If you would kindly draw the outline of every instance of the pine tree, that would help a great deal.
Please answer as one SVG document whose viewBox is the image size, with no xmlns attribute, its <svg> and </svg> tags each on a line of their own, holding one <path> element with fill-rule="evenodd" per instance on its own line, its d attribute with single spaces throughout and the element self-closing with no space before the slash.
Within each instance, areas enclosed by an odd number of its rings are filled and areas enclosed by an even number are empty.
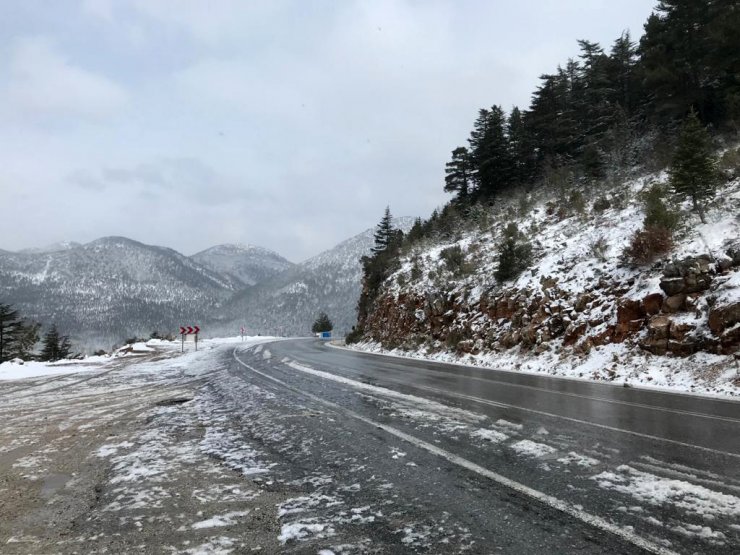
<svg viewBox="0 0 740 555">
<path fill-rule="evenodd" d="M 682 129 L 674 155 L 673 162 L 669 172 L 671 186 L 676 194 L 691 199 L 694 210 L 698 212 L 702 223 L 706 223 L 705 216 L 705 202 L 713 196 L 720 177 L 716 167 L 716 161 L 712 154 L 710 138 L 706 130 L 701 124 L 696 113 L 692 111 L 687 118 Z"/>
<path fill-rule="evenodd" d="M 614 42 L 610 52 L 608 66 L 608 74 L 613 87 L 612 101 L 619 105 L 626 114 L 633 114 L 639 102 L 640 89 L 636 74 L 637 58 L 637 48 L 627 30 Z"/>
<path fill-rule="evenodd" d="M 70 357 L 72 353 L 72 347 L 71 342 L 69 336 L 65 335 L 60 337 L 58 349 L 58 359 L 65 359 Z"/>
<path fill-rule="evenodd" d="M 393 243 L 395 236 L 395 231 L 392 222 L 393 218 L 391 214 L 389 206 L 387 206 L 385 210 L 384 215 L 378 225 L 374 234 L 374 238 L 375 244 L 371 251 L 375 254 L 387 251 Z"/>
<path fill-rule="evenodd" d="M 510 154 L 513 164 L 513 170 L 512 181 L 515 185 L 528 183 L 535 178 L 536 172 L 536 163 L 535 154 L 536 150 L 534 146 L 528 129 L 524 117 L 518 107 L 514 106 L 512 109 L 507 122 L 507 134 L 509 141 Z"/>
<path fill-rule="evenodd" d="M 641 62 L 640 67 L 645 89 L 650 91 L 651 99 L 648 108 L 659 124 L 667 126 L 681 119 L 692 108 L 696 109 L 703 122 L 715 122 L 718 114 L 719 90 L 724 77 L 716 72 L 709 60 L 714 44 L 713 38 L 709 35 L 710 7 L 713 2 L 690 0 L 661 0 L 645 25 L 645 32 L 640 41 Z"/>
<path fill-rule="evenodd" d="M 581 51 L 581 63 L 577 79 L 582 90 L 581 96 L 575 108 L 579 118 L 581 137 L 581 144 L 592 144 L 600 140 L 613 121 L 614 108 L 609 101 L 614 95 L 614 88 L 609 76 L 609 59 L 604 53 L 602 48 L 599 44 L 584 40 L 578 40 Z"/>
<path fill-rule="evenodd" d="M 503 233 L 502 240 L 498 247 L 498 266 L 494 273 L 495 276 L 500 282 L 512 279 L 519 275 L 522 271 L 528 267 L 531 262 L 532 252 L 531 245 L 525 240 L 524 236 L 520 233 L 516 224 L 512 222 L 508 224 Z"/>
<path fill-rule="evenodd" d="M 315 333 L 327 332 L 332 331 L 333 327 L 333 323 L 332 322 L 326 313 L 321 311 L 312 326 L 312 332 Z"/>
<path fill-rule="evenodd" d="M 13 309 L 10 305 L 0 304 L 0 363 L 10 359 L 10 346 L 17 336 L 22 323 L 17 310 Z"/>
<path fill-rule="evenodd" d="M 503 110 L 498 106 L 494 106 L 489 110 L 480 110 L 469 140 L 471 157 L 475 171 L 475 176 L 478 187 L 477 192 L 479 196 L 490 198 L 511 184 L 514 171 L 514 166 L 505 130 L 506 120 Z"/>
<path fill-rule="evenodd" d="M 358 314 L 358 333 L 361 333 L 364 321 L 370 310 L 382 283 L 387 276 L 398 264 L 398 252 L 403 241 L 403 231 L 393 228 L 390 208 L 386 207 L 384 215 L 377 227 L 374 236 L 375 246 L 371 249 L 372 255 L 360 258 L 363 270 L 362 290 L 357 304 Z"/>
<path fill-rule="evenodd" d="M 452 152 L 452 160 L 446 164 L 445 173 L 446 173 L 444 191 L 456 193 L 456 200 L 461 203 L 467 200 L 472 184 L 473 173 L 472 162 L 470 154 L 466 147 L 457 147 Z"/>
<path fill-rule="evenodd" d="M 56 327 L 53 323 L 52 325 L 45 335 L 43 340 L 42 351 L 40 356 L 40 360 L 45 361 L 56 361 L 63 357 L 60 356 L 60 336 Z"/>
<path fill-rule="evenodd" d="M 38 341 L 38 336 L 39 324 L 26 321 L 20 316 L 19 312 L 8 305 L 0 303 L 0 363 L 16 358 L 27 359 Z"/>
</svg>

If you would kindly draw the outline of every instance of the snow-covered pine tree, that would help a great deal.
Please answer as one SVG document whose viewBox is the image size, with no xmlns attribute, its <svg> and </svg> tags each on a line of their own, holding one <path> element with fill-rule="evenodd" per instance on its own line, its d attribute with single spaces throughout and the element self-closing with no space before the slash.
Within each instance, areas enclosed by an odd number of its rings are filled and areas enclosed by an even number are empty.
<svg viewBox="0 0 740 555">
<path fill-rule="evenodd" d="M 705 215 L 705 202 L 713 196 L 720 177 L 716 165 L 716 160 L 712 154 L 712 149 L 709 135 L 698 119 L 697 114 L 692 110 L 685 122 L 680 134 L 670 170 L 670 184 L 675 193 L 691 200 L 694 209 L 699 215 L 702 222 L 706 224 Z"/>
</svg>

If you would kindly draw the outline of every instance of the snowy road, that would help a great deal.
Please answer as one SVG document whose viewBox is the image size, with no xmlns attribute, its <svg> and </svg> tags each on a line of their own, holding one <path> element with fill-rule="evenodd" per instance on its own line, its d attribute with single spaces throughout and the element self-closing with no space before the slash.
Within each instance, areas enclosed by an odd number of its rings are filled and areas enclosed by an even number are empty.
<svg viewBox="0 0 740 555">
<path fill-rule="evenodd" d="M 318 473 L 318 484 L 306 491 L 304 496 L 337 504 L 334 512 L 321 501 L 280 517 L 283 529 L 304 530 L 301 542 L 317 549 L 366 540 L 385 551 L 410 545 L 421 551 L 528 552 L 634 552 L 637 547 L 656 552 L 732 552 L 740 539 L 740 433 L 740 403 L 515 374 L 508 374 L 367 355 L 334 349 L 313 340 L 277 342 L 245 352 L 236 351 L 228 374 L 274 395 L 269 412 L 251 415 L 273 428 L 264 443 L 290 458 L 290 472 Z M 375 519 L 368 523 L 343 522 L 341 513 L 364 507 Z M 279 437 L 292 443 L 289 450 L 269 442 L 277 428 Z"/>
<path fill-rule="evenodd" d="M 423 363 L 333 349 L 314 340 L 267 341 L 256 338 L 245 343 L 204 344 L 205 351 L 181 356 L 172 350 L 83 374 L 0 384 L 0 552 L 5 553 L 403 553 L 638 553 L 732 553 L 740 541 L 739 403 Z"/>
</svg>

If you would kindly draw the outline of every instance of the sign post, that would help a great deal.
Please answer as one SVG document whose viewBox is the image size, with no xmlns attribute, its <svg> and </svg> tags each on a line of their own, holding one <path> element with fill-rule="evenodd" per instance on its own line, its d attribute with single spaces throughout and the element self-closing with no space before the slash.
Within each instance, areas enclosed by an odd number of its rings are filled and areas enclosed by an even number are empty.
<svg viewBox="0 0 740 555">
<path fill-rule="evenodd" d="M 199 326 L 180 326 L 181 342 L 181 352 L 184 352 L 184 348 L 185 336 L 193 334 L 195 335 L 195 351 L 197 351 L 198 334 L 200 330 Z"/>
</svg>

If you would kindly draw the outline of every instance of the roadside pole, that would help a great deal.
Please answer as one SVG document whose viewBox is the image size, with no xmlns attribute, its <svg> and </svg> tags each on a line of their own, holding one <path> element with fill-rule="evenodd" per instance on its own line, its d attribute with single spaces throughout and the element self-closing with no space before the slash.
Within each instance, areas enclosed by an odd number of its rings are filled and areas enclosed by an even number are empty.
<svg viewBox="0 0 740 555">
<path fill-rule="evenodd" d="M 186 335 L 194 335 L 195 351 L 197 351 L 198 335 L 200 329 L 197 325 L 195 326 L 180 326 L 181 342 L 181 352 L 185 353 L 184 352 L 184 344 Z"/>
</svg>

